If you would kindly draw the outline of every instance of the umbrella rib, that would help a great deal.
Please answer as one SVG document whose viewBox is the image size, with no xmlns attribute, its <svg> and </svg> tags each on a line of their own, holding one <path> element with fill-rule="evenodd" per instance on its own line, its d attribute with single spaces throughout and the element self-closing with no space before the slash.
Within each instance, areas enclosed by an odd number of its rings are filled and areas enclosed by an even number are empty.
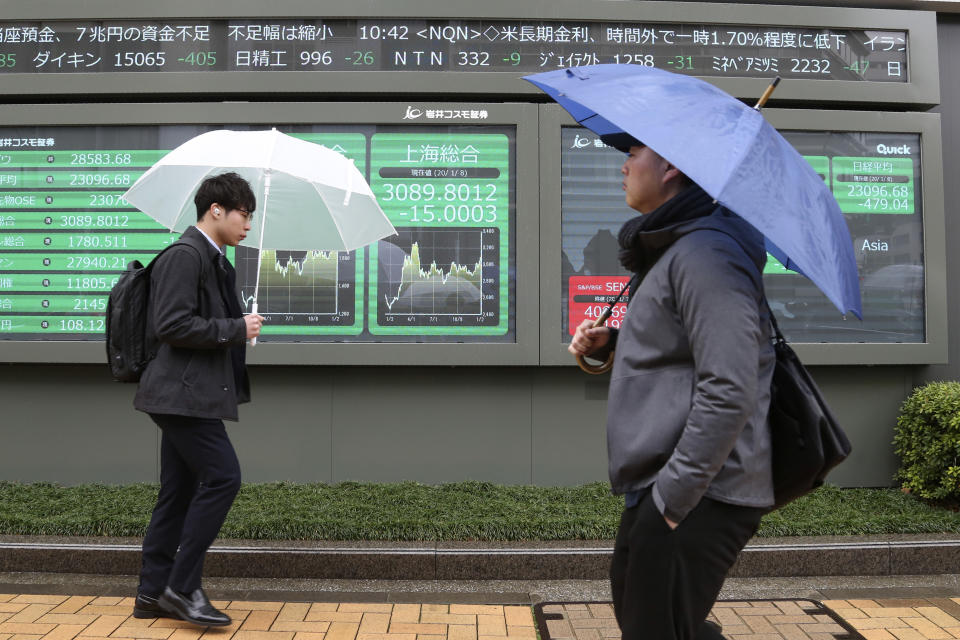
<svg viewBox="0 0 960 640">
<path fill-rule="evenodd" d="M 272 131 L 275 135 L 272 139 L 269 152 L 267 156 L 264 195 L 263 204 L 263 210 L 261 216 L 261 227 L 258 240 L 258 252 L 256 278 L 254 292 L 254 306 L 258 298 L 260 275 L 260 269 L 262 258 L 263 244 L 266 218 L 268 209 L 268 202 L 272 179 L 272 161 L 276 148 L 276 135 L 281 135 L 274 127 Z"/>
<path fill-rule="evenodd" d="M 177 219 L 172 221 L 172 224 L 170 230 L 172 233 L 176 225 L 182 217 L 183 213 L 183 209 L 186 205 L 189 200 L 191 195 L 193 195 L 193 191 L 191 191 L 186 193 L 179 206 L 177 209 L 178 213 Z M 211 175 L 209 171 L 205 175 L 205 176 Z"/>
<path fill-rule="evenodd" d="M 737 145 L 733 150 L 733 155 L 735 161 L 730 162 L 728 168 L 726 177 L 718 184 L 727 185 L 735 171 L 740 167 L 750 148 L 750 143 L 756 136 L 763 123 L 763 116 L 760 116 L 758 111 L 750 110 L 745 110 L 740 116 L 738 124 L 746 119 L 758 116 L 757 125 L 753 129 L 749 136 L 738 136 Z M 718 201 L 720 193 L 715 195 Z"/>
<path fill-rule="evenodd" d="M 342 245 L 346 251 L 353 250 L 347 247 L 346 239 L 344 237 L 342 228 L 337 217 L 334 213 L 334 209 L 330 207 L 330 206 L 323 194 L 321 193 L 316 184 L 311 183 L 311 185 L 321 200 L 330 212 L 330 218 L 336 229 Z"/>
</svg>

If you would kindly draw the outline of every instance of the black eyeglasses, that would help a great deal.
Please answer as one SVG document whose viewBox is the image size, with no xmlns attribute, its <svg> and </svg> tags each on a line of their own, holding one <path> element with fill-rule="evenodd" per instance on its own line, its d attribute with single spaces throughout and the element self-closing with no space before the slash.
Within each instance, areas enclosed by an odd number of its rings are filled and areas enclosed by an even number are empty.
<svg viewBox="0 0 960 640">
<path fill-rule="evenodd" d="M 238 207 L 234 207 L 232 210 L 236 211 L 241 213 L 244 217 L 248 221 L 252 219 L 253 213 L 244 209 Z"/>
</svg>

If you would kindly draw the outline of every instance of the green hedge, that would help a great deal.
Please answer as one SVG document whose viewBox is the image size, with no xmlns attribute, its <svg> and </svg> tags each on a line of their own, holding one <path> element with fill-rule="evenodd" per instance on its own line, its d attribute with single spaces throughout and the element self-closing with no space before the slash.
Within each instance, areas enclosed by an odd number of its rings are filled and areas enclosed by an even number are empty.
<svg viewBox="0 0 960 640">
<path fill-rule="evenodd" d="M 607 483 L 562 488 L 499 486 L 479 481 L 430 486 L 413 483 L 383 484 L 244 484 L 221 532 L 221 537 L 247 539 L 353 540 L 417 541 L 422 540 L 480 540 L 491 541 L 613 539 L 622 509 L 622 498 L 611 496 Z M 148 484 L 121 486 L 87 485 L 66 487 L 50 484 L 0 483 L 0 534 L 104 536 L 143 536 L 159 487 Z M 960 532 L 960 514 L 934 507 L 896 489 L 839 489 L 828 485 L 763 518 L 759 536 L 777 536 Z"/>
<path fill-rule="evenodd" d="M 957 501 L 960 497 L 960 382 L 934 382 L 916 389 L 902 405 L 897 424 L 894 442 L 896 454 L 902 459 L 897 475 L 902 488 L 923 498 L 940 501 Z"/>
</svg>

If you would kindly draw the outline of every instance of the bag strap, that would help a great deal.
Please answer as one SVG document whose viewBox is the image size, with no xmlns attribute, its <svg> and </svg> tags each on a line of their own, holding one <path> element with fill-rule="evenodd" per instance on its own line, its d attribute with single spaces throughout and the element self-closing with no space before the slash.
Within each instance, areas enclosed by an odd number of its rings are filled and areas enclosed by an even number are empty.
<svg viewBox="0 0 960 640">
<path fill-rule="evenodd" d="M 775 340 L 776 344 L 786 344 L 786 340 L 780 330 L 775 316 L 764 293 L 762 299 L 769 315 L 771 324 L 774 332 Z"/>
<path fill-rule="evenodd" d="M 148 264 L 145 268 L 148 273 L 152 273 L 152 269 L 156 261 L 166 252 L 176 246 L 187 246 L 196 251 L 201 260 L 200 280 L 199 284 L 201 288 L 205 280 L 206 274 L 204 267 L 203 257 L 199 248 L 193 244 L 181 238 L 161 250 Z"/>
<path fill-rule="evenodd" d="M 776 317 L 771 308 L 764 292 L 762 295 L 762 300 L 764 305 L 768 312 L 775 337 L 776 344 L 787 344 L 786 340 L 779 328 Z M 722 229 L 711 229 L 724 234 L 732 238 L 739 243 L 739 239 L 734 234 Z"/>
<path fill-rule="evenodd" d="M 180 245 L 190 246 L 182 243 L 179 239 L 165 247 L 158 253 L 152 258 L 145 268 L 148 272 L 152 272 L 153 267 L 161 255 L 162 255 L 175 246 Z"/>
</svg>

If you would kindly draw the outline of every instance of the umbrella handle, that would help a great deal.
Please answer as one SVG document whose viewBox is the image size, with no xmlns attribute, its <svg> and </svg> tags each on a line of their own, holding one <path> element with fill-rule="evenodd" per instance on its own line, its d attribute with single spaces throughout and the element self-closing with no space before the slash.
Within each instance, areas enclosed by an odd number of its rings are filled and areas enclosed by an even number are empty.
<svg viewBox="0 0 960 640">
<path fill-rule="evenodd" d="M 762 95 L 756 104 L 755 103 L 754 109 L 758 111 L 763 107 L 771 95 L 781 81 L 781 76 L 777 75 Z"/>
<path fill-rule="evenodd" d="M 257 314 L 258 310 L 258 304 L 255 300 L 251 304 L 251 313 Z M 250 346 L 256 346 L 257 340 L 258 338 L 254 337 L 250 339 Z"/>
<path fill-rule="evenodd" d="M 614 360 L 614 352 L 611 351 L 606 361 L 598 365 L 595 365 L 587 362 L 584 356 L 580 355 L 575 356 L 576 361 L 579 366 L 584 372 L 595 375 L 603 374 L 612 369 Z M 592 325 L 592 329 L 603 326 L 612 313 L 612 308 L 608 307 L 603 312 Z"/>
</svg>

